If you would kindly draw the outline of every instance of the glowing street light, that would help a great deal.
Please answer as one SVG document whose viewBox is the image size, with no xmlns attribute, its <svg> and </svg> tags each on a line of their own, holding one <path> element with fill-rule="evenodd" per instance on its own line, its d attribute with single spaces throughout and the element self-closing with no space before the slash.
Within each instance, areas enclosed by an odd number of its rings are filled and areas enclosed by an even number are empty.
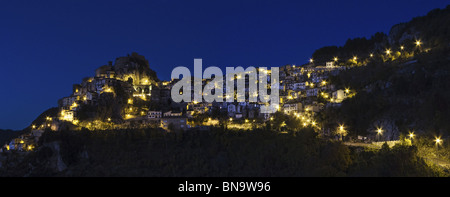
<svg viewBox="0 0 450 197">
<path fill-rule="evenodd" d="M 414 132 L 410 132 L 409 135 L 410 139 L 413 139 L 415 135 L 414 136 Z"/>
<path fill-rule="evenodd" d="M 348 94 L 350 90 L 347 88 L 345 89 L 345 93 L 347 93 Z"/>
<path fill-rule="evenodd" d="M 415 46 L 420 46 L 422 44 L 420 40 L 416 40 L 415 44 L 417 45 Z"/>
<path fill-rule="evenodd" d="M 377 133 L 381 135 L 383 131 L 381 128 L 378 128 L 377 131 Z"/>
<path fill-rule="evenodd" d="M 326 85 L 327 82 L 324 80 L 321 82 L 323 86 Z"/>
<path fill-rule="evenodd" d="M 383 132 L 382 128 L 377 128 L 376 133 L 377 131 L 377 133 L 378 142 L 380 137 L 378 136 L 382 135 L 382 131 Z"/>
<path fill-rule="evenodd" d="M 355 62 L 357 60 L 357 56 L 354 56 L 353 59 Z"/>
<path fill-rule="evenodd" d="M 314 60 L 311 58 L 309 59 L 310 63 L 313 63 Z"/>
<path fill-rule="evenodd" d="M 373 53 L 370 53 L 370 57 L 373 57 Z"/>
<path fill-rule="evenodd" d="M 436 145 L 440 145 L 442 141 L 440 138 L 441 137 L 436 137 L 435 141 L 436 143 Z"/>
<path fill-rule="evenodd" d="M 340 140 L 343 140 L 343 136 L 346 135 L 347 131 L 346 133 L 345 128 L 343 124 L 341 125 L 339 125 L 337 133 L 339 134 Z"/>
<path fill-rule="evenodd" d="M 385 51 L 388 56 L 391 52 L 390 49 L 388 49 Z"/>
<path fill-rule="evenodd" d="M 400 49 L 403 50 L 404 50 L 404 46 L 400 46 Z"/>
<path fill-rule="evenodd" d="M 334 57 L 334 61 L 337 62 L 338 60 L 338 58 L 336 57 Z"/>
</svg>

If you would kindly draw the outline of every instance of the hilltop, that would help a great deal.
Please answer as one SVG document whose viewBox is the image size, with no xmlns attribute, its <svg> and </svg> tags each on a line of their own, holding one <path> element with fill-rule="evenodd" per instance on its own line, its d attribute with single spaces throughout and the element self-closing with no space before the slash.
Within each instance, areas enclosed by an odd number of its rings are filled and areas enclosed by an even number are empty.
<svg viewBox="0 0 450 197">
<path fill-rule="evenodd" d="M 367 62 L 363 59 L 376 58 L 377 61 L 395 60 L 400 57 L 410 57 L 412 52 L 435 50 L 436 51 L 448 49 L 450 41 L 450 5 L 443 9 L 435 9 L 429 12 L 427 15 L 413 18 L 411 21 L 397 24 L 390 28 L 389 35 L 379 31 L 369 38 L 362 37 L 358 38 L 348 39 L 343 46 L 325 46 L 313 52 L 312 57 L 317 65 L 322 65 L 328 61 L 332 61 L 335 57 L 339 57 L 340 64 L 345 65 L 351 63 L 361 65 Z M 387 49 L 392 50 L 391 57 L 382 59 L 380 55 L 385 53 Z M 355 56 L 359 61 L 356 63 L 352 61 Z M 415 45 L 418 40 L 420 42 L 420 46 Z"/>
<path fill-rule="evenodd" d="M 324 111 L 320 115 L 325 125 L 333 126 L 337 123 L 344 123 L 349 127 L 350 135 L 354 137 L 358 135 L 374 135 L 374 130 L 378 127 L 388 128 L 390 139 L 397 139 L 401 136 L 405 136 L 412 131 L 429 136 L 448 136 L 450 129 L 448 118 L 450 114 L 450 83 L 448 79 L 450 74 L 450 5 L 446 8 L 433 10 L 425 16 L 415 18 L 409 22 L 393 26 L 388 36 L 378 32 L 368 40 L 361 38 L 350 40 L 342 47 L 324 47 L 314 52 L 313 57 L 319 59 L 336 57 L 336 54 L 343 54 L 341 64 L 354 66 L 330 78 L 330 82 L 341 88 L 350 87 L 359 93 L 356 96 L 343 102 L 340 108 L 330 108 Z M 358 63 L 351 62 L 353 56 L 357 57 Z M 332 48 L 336 50 L 326 52 Z M 348 62 L 344 58 L 349 58 Z"/>
</svg>

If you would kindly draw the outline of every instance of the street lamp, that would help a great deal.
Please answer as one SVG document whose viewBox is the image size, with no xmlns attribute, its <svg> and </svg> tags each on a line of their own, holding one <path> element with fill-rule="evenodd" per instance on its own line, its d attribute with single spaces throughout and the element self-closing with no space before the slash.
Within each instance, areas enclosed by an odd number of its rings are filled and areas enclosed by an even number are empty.
<svg viewBox="0 0 450 197">
<path fill-rule="evenodd" d="M 334 57 L 334 61 L 337 62 L 338 60 L 338 58 L 336 57 Z"/>
<path fill-rule="evenodd" d="M 400 46 L 400 49 L 403 50 L 404 48 L 404 46 Z"/>
<path fill-rule="evenodd" d="M 436 137 L 435 141 L 437 150 L 439 150 L 439 146 L 442 142 L 443 141 L 439 138 L 441 137 Z"/>
<path fill-rule="evenodd" d="M 436 137 L 435 141 L 436 143 L 436 145 L 441 145 L 439 144 L 443 141 L 439 138 L 441 137 Z"/>
<path fill-rule="evenodd" d="M 390 49 L 387 49 L 386 52 L 387 56 L 388 55 L 391 53 Z"/>
<path fill-rule="evenodd" d="M 373 57 L 373 53 L 370 53 L 370 57 Z"/>
<path fill-rule="evenodd" d="M 411 145 L 412 144 L 414 136 L 415 136 L 414 132 L 410 132 L 409 135 L 411 141 Z"/>
<path fill-rule="evenodd" d="M 416 40 L 415 44 L 417 45 L 415 46 L 420 46 L 422 44 L 420 40 Z"/>
<path fill-rule="evenodd" d="M 383 130 L 381 129 L 383 128 L 377 128 L 376 132 L 377 131 L 378 142 L 379 140 L 380 137 L 378 136 L 382 135 Z"/>
<path fill-rule="evenodd" d="M 311 62 L 309 63 L 313 63 L 313 61 L 314 61 L 311 57 L 309 61 Z"/>
<path fill-rule="evenodd" d="M 342 141 L 343 135 L 344 133 L 345 135 L 345 129 L 344 125 L 339 125 L 338 129 L 338 133 L 341 141 Z"/>
</svg>

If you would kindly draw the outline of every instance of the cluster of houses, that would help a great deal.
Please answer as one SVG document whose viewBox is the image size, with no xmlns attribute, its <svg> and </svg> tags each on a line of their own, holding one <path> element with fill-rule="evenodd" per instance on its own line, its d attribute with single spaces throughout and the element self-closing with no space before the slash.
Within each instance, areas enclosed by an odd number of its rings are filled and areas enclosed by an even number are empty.
<svg viewBox="0 0 450 197">
<path fill-rule="evenodd" d="M 4 144 L 2 148 L 0 148 L 0 152 L 17 151 L 31 151 L 35 148 L 38 141 L 40 137 L 44 131 L 42 130 L 33 130 L 32 132 L 20 135 L 20 136 L 9 141 L 9 143 Z"/>
<path fill-rule="evenodd" d="M 261 113 L 260 107 L 268 104 L 259 100 L 255 102 L 249 102 L 249 95 L 256 92 L 249 92 L 249 77 L 238 78 L 235 75 L 234 91 L 237 89 L 238 80 L 243 80 L 246 88 L 244 89 L 245 97 L 245 102 L 237 102 L 237 91 L 234 94 L 234 102 L 194 102 L 194 94 L 191 94 L 193 102 L 185 102 L 179 103 L 171 102 L 171 89 L 180 79 L 156 82 L 150 80 L 150 76 L 140 71 L 139 66 L 123 57 L 117 59 L 115 65 L 106 65 L 97 69 L 95 77 L 90 77 L 83 79 L 82 83 L 74 85 L 72 95 L 58 101 L 60 113 L 56 120 L 78 123 L 76 118 L 79 107 L 84 104 L 96 105 L 99 101 L 99 96 L 103 93 L 116 93 L 115 87 L 121 87 L 123 92 L 128 93 L 128 106 L 124 109 L 123 119 L 127 121 L 156 122 L 162 128 L 168 128 L 170 123 L 175 128 L 184 130 L 188 128 L 187 120 L 197 114 L 211 113 L 216 110 L 234 119 L 260 119 L 269 120 L 272 113 Z M 329 76 L 338 74 L 344 67 L 335 66 L 333 62 L 327 62 L 325 66 L 316 66 L 309 64 L 301 66 L 289 65 L 280 67 L 279 78 L 280 82 L 279 91 L 280 98 L 278 110 L 290 114 L 306 112 L 317 113 L 325 107 L 338 105 L 347 97 L 349 92 L 344 90 L 336 90 L 335 86 L 327 81 Z M 136 107 L 134 103 L 142 101 L 156 103 L 160 106 L 156 110 L 143 107 Z M 270 84 L 271 78 L 271 70 L 264 70 L 267 75 L 267 83 Z M 213 79 L 202 79 L 202 87 L 211 82 Z M 223 86 L 224 98 L 226 97 L 227 87 Z M 54 129 L 58 129 L 57 124 L 51 124 L 47 126 L 56 125 Z M 190 90 L 194 91 L 194 82 Z M 223 76 L 224 84 L 227 77 Z M 317 100 L 322 97 L 322 101 Z"/>
<path fill-rule="evenodd" d="M 117 58 L 114 65 L 110 61 L 108 65 L 102 66 L 96 69 L 94 77 L 85 77 L 80 84 L 73 85 L 73 90 L 70 96 L 61 98 L 58 102 L 58 115 L 54 117 L 48 117 L 41 125 L 33 126 L 32 131 L 49 129 L 56 131 L 61 129 L 68 122 L 80 126 L 91 126 L 99 122 L 94 120 L 85 125 L 86 120 L 78 119 L 84 106 L 97 106 L 101 105 L 113 108 L 114 106 L 105 103 L 105 94 L 109 94 L 116 101 L 126 100 L 121 104 L 120 119 L 111 115 L 101 117 L 104 123 L 114 123 L 115 126 L 124 125 L 130 125 L 130 123 L 146 123 L 159 124 L 161 128 L 168 129 L 170 127 L 177 129 L 187 129 L 187 118 L 183 112 L 177 109 L 185 108 L 185 104 L 173 103 L 170 101 L 171 97 L 170 91 L 171 87 L 175 81 L 170 82 L 166 81 L 157 81 L 153 75 L 144 57 L 134 54 L 131 56 Z M 157 106 L 150 109 L 149 104 L 153 103 Z M 100 114 L 95 119 L 99 119 Z M 171 110 L 172 108 L 177 110 Z"/>
<path fill-rule="evenodd" d="M 288 65 L 280 67 L 279 77 L 280 83 L 280 104 L 278 110 L 290 114 L 296 114 L 308 111 L 308 113 L 317 113 L 325 107 L 334 106 L 339 106 L 342 101 L 349 96 L 349 90 L 337 90 L 334 85 L 329 83 L 327 80 L 330 75 L 336 75 L 346 67 L 335 66 L 333 62 L 327 62 L 326 66 L 314 66 L 310 64 L 302 66 Z M 210 103 L 204 102 L 188 102 L 186 108 L 186 116 L 191 118 L 192 114 L 201 113 L 210 113 L 213 109 L 217 109 L 227 114 L 230 118 L 239 119 L 243 118 L 248 119 L 261 118 L 265 120 L 269 120 L 272 114 L 270 113 L 261 113 L 260 107 L 268 103 L 260 102 L 248 102 L 248 95 L 252 94 L 249 90 L 248 86 L 249 82 L 248 78 L 244 78 L 246 87 L 245 90 L 246 102 L 214 102 Z M 270 82 L 270 77 L 271 73 L 268 69 L 268 85 Z M 207 84 L 210 80 L 203 80 L 203 86 Z M 227 92 L 225 86 L 223 92 Z M 191 90 L 195 89 L 192 86 Z M 235 90 L 237 83 L 235 83 Z M 318 98 L 322 99 L 320 102 Z"/>
<path fill-rule="evenodd" d="M 33 125 L 32 132 L 15 139 L 4 146 L 2 150 L 32 150 L 35 144 L 45 129 L 59 130 L 62 122 L 70 122 L 76 125 L 80 123 L 77 117 L 82 106 L 87 105 L 97 106 L 102 100 L 101 95 L 106 92 L 116 96 L 120 90 L 121 97 L 125 96 L 127 101 L 122 113 L 123 120 L 127 123 L 134 121 L 149 122 L 167 130 L 184 130 L 189 129 L 188 118 L 192 118 L 197 114 L 210 114 L 215 110 L 233 119 L 259 119 L 270 120 L 272 113 L 261 113 L 260 107 L 268 104 L 259 100 L 255 102 L 249 102 L 249 95 L 256 92 L 249 92 L 249 76 L 241 79 L 235 77 L 236 82 L 234 87 L 236 91 L 237 80 L 243 80 L 245 84 L 245 102 L 237 102 L 237 91 L 234 95 L 234 102 L 185 102 L 179 103 L 171 102 L 171 89 L 179 80 L 175 79 L 168 81 L 154 81 L 148 72 L 149 67 L 130 60 L 130 56 L 117 58 L 114 66 L 110 63 L 97 69 L 94 77 L 85 77 L 80 84 L 73 85 L 73 94 L 58 101 L 58 115 L 54 117 L 47 117 L 44 123 L 37 126 Z M 343 67 L 335 66 L 333 62 L 327 62 L 326 66 L 314 66 L 310 64 L 301 66 L 287 65 L 279 68 L 279 90 L 280 100 L 277 109 L 282 112 L 296 115 L 308 113 L 310 115 L 320 111 L 325 107 L 338 105 L 350 94 L 348 90 L 336 90 L 335 86 L 326 81 L 329 76 L 338 74 Z M 158 103 L 156 108 L 151 109 L 144 105 L 137 105 L 137 103 Z M 271 78 L 271 70 L 265 70 L 267 76 L 267 83 L 270 84 Z M 202 79 L 203 87 L 214 79 Z M 112 122 L 111 117 L 103 121 Z M 222 91 L 226 94 L 226 85 Z M 190 90 L 194 90 L 193 84 Z M 227 97 L 224 93 L 223 98 Z"/>
</svg>

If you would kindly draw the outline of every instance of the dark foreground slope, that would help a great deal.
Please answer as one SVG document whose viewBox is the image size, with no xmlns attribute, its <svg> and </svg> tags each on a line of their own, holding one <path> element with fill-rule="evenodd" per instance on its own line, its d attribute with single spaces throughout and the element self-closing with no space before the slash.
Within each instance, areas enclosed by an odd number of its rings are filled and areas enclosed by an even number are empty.
<svg viewBox="0 0 450 197">
<path fill-rule="evenodd" d="M 416 150 L 414 146 L 403 146 L 399 145 L 391 149 L 386 147 L 381 150 L 364 150 L 360 148 L 352 149 L 339 143 L 319 138 L 312 130 L 303 130 L 294 134 L 278 134 L 268 131 L 259 130 L 250 132 L 236 131 L 226 131 L 219 128 L 209 132 L 189 131 L 191 132 L 166 133 L 159 130 L 82 131 L 47 132 L 42 139 L 42 144 L 37 151 L 24 155 L 10 152 L 0 169 L 1 176 L 145 176 L 208 177 L 215 176 L 226 177 L 230 176 L 261 177 L 286 176 L 290 177 L 305 176 L 445 176 L 445 173 L 437 168 L 428 166 L 423 160 L 416 155 Z"/>
</svg>

